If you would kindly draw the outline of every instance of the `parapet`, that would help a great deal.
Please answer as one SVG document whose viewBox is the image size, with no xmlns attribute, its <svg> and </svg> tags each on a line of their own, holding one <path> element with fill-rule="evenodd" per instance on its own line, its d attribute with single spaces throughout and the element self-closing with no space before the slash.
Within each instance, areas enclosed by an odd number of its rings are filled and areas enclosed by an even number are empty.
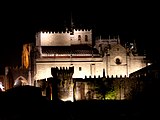
<svg viewBox="0 0 160 120">
<path fill-rule="evenodd" d="M 90 78 L 94 78 L 92 79 L 98 78 L 127 78 L 126 74 L 125 76 L 120 75 L 120 76 L 115 75 L 117 76 L 114 77 L 113 75 L 110 76 L 108 75 L 104 77 L 100 77 L 100 75 L 96 76 L 87 76 L 89 77 L 85 76 L 85 79 Z"/>
<path fill-rule="evenodd" d="M 72 73 L 73 75 L 74 71 L 74 67 L 58 67 L 60 68 L 56 67 L 52 67 L 51 69 L 51 73 L 53 77 L 57 77 L 59 73 L 60 74 L 62 73 L 65 74 Z"/>
<path fill-rule="evenodd" d="M 83 32 L 87 31 L 85 32 L 92 31 L 91 29 L 90 29 L 74 29 L 74 31 L 80 32 L 81 31 L 85 31 Z"/>
<path fill-rule="evenodd" d="M 41 31 L 38 33 L 45 34 L 63 34 L 67 33 L 67 34 L 71 32 L 67 31 Z"/>
</svg>

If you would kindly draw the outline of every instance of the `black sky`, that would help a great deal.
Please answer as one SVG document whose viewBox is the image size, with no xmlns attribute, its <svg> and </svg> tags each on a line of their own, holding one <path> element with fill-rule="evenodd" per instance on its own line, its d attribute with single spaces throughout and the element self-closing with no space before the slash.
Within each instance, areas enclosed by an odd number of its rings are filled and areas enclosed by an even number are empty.
<svg viewBox="0 0 160 120">
<path fill-rule="evenodd" d="M 79 1 L 79 3 L 74 2 L 64 3 L 62 5 L 62 1 L 53 4 L 53 2 L 45 2 L 31 4 L 29 3 L 19 3 L 15 5 L 9 4 L 6 3 L 1 10 L 1 42 L 1 46 L 0 50 L 1 55 L 0 64 L 7 65 L 13 65 L 20 64 L 21 59 L 22 45 L 29 42 L 35 42 L 35 33 L 41 30 L 58 30 L 70 25 L 71 13 L 75 27 L 86 28 L 92 28 L 95 35 L 96 36 L 100 35 L 104 36 L 113 35 L 120 35 L 120 38 L 125 41 L 130 41 L 135 40 L 142 48 L 146 48 L 148 52 L 152 57 L 159 52 L 160 48 L 159 47 L 159 14 L 159 10 L 158 4 L 154 3 L 144 2 L 138 3 L 140 2 L 122 2 L 124 3 L 118 2 L 106 2 L 108 1 L 102 2 L 87 3 L 84 1 Z"/>
</svg>

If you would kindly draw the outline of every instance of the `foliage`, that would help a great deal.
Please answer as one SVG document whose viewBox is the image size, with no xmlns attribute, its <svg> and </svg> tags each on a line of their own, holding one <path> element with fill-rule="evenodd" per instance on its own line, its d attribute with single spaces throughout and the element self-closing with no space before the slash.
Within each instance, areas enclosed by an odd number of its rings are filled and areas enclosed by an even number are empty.
<svg viewBox="0 0 160 120">
<path fill-rule="evenodd" d="M 108 80 L 104 79 L 103 79 L 99 80 L 99 81 L 95 83 L 95 89 L 100 95 L 101 96 L 103 97 L 101 98 L 105 100 L 106 94 L 108 94 L 108 91 L 109 93 L 112 89 L 112 83 Z"/>
</svg>

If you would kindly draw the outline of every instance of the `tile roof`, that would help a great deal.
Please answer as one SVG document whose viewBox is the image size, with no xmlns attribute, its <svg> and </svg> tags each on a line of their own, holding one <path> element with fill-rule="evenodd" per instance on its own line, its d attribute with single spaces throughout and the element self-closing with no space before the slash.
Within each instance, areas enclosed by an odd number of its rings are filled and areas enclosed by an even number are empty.
<svg viewBox="0 0 160 120">
<path fill-rule="evenodd" d="M 98 50 L 87 45 L 73 45 L 71 46 L 42 46 L 42 53 L 49 54 L 99 54 Z"/>
</svg>

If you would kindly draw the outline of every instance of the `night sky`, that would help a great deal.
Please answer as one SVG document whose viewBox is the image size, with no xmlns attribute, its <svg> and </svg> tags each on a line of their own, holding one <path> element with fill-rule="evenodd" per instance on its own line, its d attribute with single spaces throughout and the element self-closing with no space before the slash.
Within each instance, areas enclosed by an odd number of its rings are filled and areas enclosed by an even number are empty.
<svg viewBox="0 0 160 120">
<path fill-rule="evenodd" d="M 74 2 L 64 3 L 63 5 L 61 1 L 54 4 L 51 2 L 46 2 L 36 3 L 32 4 L 23 2 L 15 5 L 11 3 L 8 6 L 7 2 L 0 11 L 1 15 L 1 45 L 0 50 L 1 56 L 0 61 L 0 65 L 21 65 L 21 61 L 22 45 L 29 42 L 35 42 L 35 33 L 41 30 L 62 30 L 65 26 L 69 27 L 70 23 L 71 13 L 75 27 L 80 28 L 89 28 L 93 29 L 94 36 L 100 36 L 108 37 L 108 35 L 114 36 L 119 35 L 122 41 L 131 41 L 136 40 L 137 44 L 142 47 L 140 49 L 145 48 L 150 56 L 152 57 L 160 51 L 160 48 L 158 44 L 159 38 L 159 22 L 158 24 L 159 18 L 159 7 L 154 3 L 149 3 L 129 2 L 131 3 L 126 2 L 122 3 L 112 2 L 101 2 L 97 3 L 97 2 L 89 4 L 90 3 L 82 3 L 85 1 Z"/>
</svg>

